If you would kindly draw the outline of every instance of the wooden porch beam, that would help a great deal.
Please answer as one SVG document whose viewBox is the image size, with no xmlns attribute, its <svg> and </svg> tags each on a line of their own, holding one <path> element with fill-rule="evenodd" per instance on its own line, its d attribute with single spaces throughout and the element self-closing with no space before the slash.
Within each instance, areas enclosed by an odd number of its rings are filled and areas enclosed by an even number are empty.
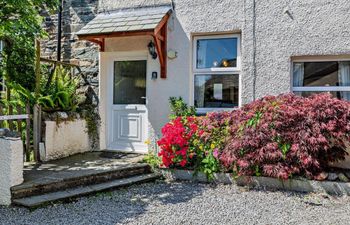
<svg viewBox="0 0 350 225">
<path fill-rule="evenodd" d="M 155 35 L 160 41 L 164 41 L 165 39 L 163 36 L 158 33 L 159 34 L 155 34 Z"/>
<path fill-rule="evenodd" d="M 167 20 L 169 17 L 168 15 L 167 18 L 162 24 L 161 23 L 158 30 L 154 32 L 153 36 L 158 54 L 160 63 L 161 71 L 161 75 L 160 77 L 164 79 L 167 77 Z"/>
<path fill-rule="evenodd" d="M 89 38 L 84 40 L 87 40 L 94 43 L 98 44 L 100 47 L 100 51 L 103 52 L 105 51 L 105 38 L 95 39 L 97 38 Z"/>
<path fill-rule="evenodd" d="M 159 23 L 154 30 L 154 33 L 157 34 L 158 34 L 167 23 L 170 16 L 169 12 L 168 14 L 165 15 Z"/>
<path fill-rule="evenodd" d="M 160 40 L 158 39 L 156 35 L 154 35 L 154 39 L 155 43 L 159 58 L 161 66 L 162 65 L 164 64 L 164 60 L 163 53 L 164 53 L 162 48 L 162 44 Z"/>
</svg>

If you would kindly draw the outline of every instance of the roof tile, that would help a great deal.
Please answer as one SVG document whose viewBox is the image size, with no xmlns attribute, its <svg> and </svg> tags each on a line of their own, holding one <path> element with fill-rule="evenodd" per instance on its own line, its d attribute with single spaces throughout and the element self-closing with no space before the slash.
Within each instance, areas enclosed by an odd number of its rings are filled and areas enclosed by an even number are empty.
<svg viewBox="0 0 350 225">
<path fill-rule="evenodd" d="M 155 24 L 147 24 L 143 25 L 142 29 L 144 30 L 153 29 L 158 25 L 157 23 Z"/>
<path fill-rule="evenodd" d="M 127 22 L 126 26 L 127 25 L 137 25 L 141 24 L 142 21 L 134 20 L 136 21 L 131 21 Z"/>
<path fill-rule="evenodd" d="M 134 26 L 130 26 L 128 29 L 128 31 L 132 31 L 141 30 L 143 26 L 144 25 L 132 25 Z"/>
<path fill-rule="evenodd" d="M 116 28 L 112 31 L 116 32 L 127 31 L 129 28 L 129 26 L 122 26 L 118 27 L 114 27 Z"/>
<path fill-rule="evenodd" d="M 109 33 L 114 31 L 115 27 L 107 27 L 109 28 L 105 28 L 101 31 L 104 33 Z"/>
</svg>

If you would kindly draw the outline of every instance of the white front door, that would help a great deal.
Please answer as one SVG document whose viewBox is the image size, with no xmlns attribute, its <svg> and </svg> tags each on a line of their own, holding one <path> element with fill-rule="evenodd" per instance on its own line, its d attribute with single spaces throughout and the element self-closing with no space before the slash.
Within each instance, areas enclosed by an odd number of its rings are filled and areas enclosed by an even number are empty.
<svg viewBox="0 0 350 225">
<path fill-rule="evenodd" d="M 135 60 L 129 59 L 127 60 L 119 60 L 113 62 L 113 94 L 111 110 L 109 128 L 109 150 L 127 151 L 145 153 L 147 152 L 147 144 L 145 143 L 148 138 L 148 119 L 146 103 L 146 82 L 147 60 L 139 59 Z"/>
</svg>

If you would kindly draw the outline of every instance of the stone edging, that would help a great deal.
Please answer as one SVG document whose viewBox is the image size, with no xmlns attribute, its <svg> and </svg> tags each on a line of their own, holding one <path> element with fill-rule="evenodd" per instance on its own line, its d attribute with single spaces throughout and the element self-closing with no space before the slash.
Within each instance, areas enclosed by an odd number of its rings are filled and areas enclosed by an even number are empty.
<svg viewBox="0 0 350 225">
<path fill-rule="evenodd" d="M 241 177 L 234 179 L 231 174 L 225 173 L 216 173 L 213 181 L 208 181 L 204 173 L 198 173 L 198 176 L 193 176 L 194 172 L 189 170 L 165 169 L 160 169 L 159 171 L 166 179 L 171 180 L 182 180 L 200 182 L 209 183 L 234 184 L 240 186 L 244 186 L 252 188 L 262 188 L 272 190 L 279 190 L 300 192 L 307 193 L 318 193 L 341 196 L 345 195 L 350 196 L 350 183 L 339 182 L 321 181 L 295 179 L 283 180 L 267 177 Z"/>
</svg>

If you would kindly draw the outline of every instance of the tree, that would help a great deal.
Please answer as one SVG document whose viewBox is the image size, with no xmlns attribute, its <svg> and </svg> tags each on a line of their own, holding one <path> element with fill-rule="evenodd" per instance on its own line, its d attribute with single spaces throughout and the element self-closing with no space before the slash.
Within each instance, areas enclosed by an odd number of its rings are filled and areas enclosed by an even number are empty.
<svg viewBox="0 0 350 225">
<path fill-rule="evenodd" d="M 40 38 L 45 36 L 45 32 L 42 28 L 42 22 L 43 20 L 39 13 L 43 10 L 48 10 L 52 11 L 56 9 L 58 5 L 58 0 L 0 0 L 0 40 L 3 40 L 5 44 L 4 50 L 2 53 L 2 60 L 0 63 L 0 74 L 5 77 L 5 79 L 11 82 L 17 83 L 32 91 L 35 86 L 34 59 L 35 61 L 35 38 Z"/>
</svg>

